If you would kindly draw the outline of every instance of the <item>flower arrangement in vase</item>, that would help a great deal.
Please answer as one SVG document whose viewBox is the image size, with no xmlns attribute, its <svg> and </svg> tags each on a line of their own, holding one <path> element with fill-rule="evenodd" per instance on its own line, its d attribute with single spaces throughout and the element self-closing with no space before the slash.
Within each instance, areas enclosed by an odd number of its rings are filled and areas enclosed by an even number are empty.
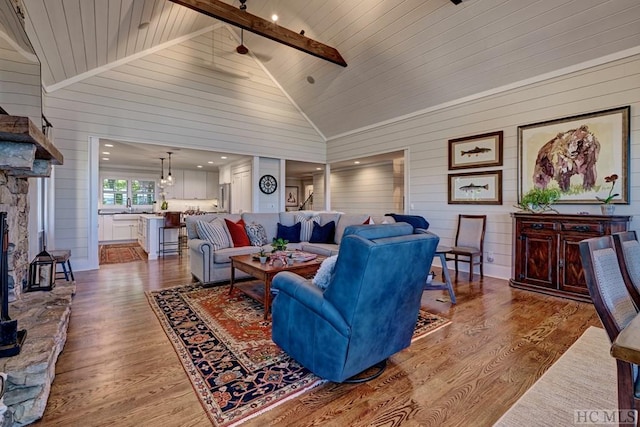
<svg viewBox="0 0 640 427">
<path fill-rule="evenodd" d="M 602 202 L 601 209 L 603 215 L 613 215 L 615 207 L 612 203 L 614 198 L 619 196 L 619 193 L 613 193 L 616 182 L 619 178 L 617 174 L 613 174 L 604 178 L 606 183 L 612 183 L 608 193 L 607 197 L 603 198 L 596 196 L 596 199 L 601 202 Z"/>
</svg>

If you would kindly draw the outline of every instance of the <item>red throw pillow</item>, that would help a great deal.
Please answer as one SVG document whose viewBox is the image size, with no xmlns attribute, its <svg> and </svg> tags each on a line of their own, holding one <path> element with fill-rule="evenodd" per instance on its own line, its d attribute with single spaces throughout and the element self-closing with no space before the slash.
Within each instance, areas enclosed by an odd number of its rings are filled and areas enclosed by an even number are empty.
<svg viewBox="0 0 640 427">
<path fill-rule="evenodd" d="M 232 239 L 234 248 L 235 247 L 251 246 L 248 236 L 245 229 L 245 224 L 242 218 L 236 223 L 230 220 L 225 219 L 226 224 Z"/>
</svg>

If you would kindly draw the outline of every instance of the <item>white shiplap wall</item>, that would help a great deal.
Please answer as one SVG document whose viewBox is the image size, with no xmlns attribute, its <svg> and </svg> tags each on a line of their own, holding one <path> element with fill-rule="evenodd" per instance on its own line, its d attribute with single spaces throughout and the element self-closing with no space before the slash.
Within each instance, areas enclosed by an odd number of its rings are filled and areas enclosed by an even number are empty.
<svg viewBox="0 0 640 427">
<path fill-rule="evenodd" d="M 259 171 L 254 177 L 256 181 L 254 187 L 258 202 L 258 212 L 278 212 L 282 210 L 280 206 L 281 195 L 284 190 L 284 186 L 280 181 L 280 160 L 272 158 L 259 158 Z M 270 194 L 266 194 L 259 190 L 259 179 L 263 176 L 268 174 L 275 177 L 278 183 L 275 193 Z"/>
<path fill-rule="evenodd" d="M 279 89 L 249 57 L 237 55 L 220 62 L 229 67 L 249 69 L 252 75 L 250 80 L 239 79 L 211 70 L 203 61 L 210 52 L 211 36 L 206 34 L 118 67 L 48 94 L 45 113 L 55 128 L 55 144 L 65 155 L 65 165 L 56 167 L 55 246 L 73 250 L 74 269 L 95 268 L 88 263 L 90 227 L 97 228 L 89 213 L 98 207 L 91 206 L 89 182 L 90 172 L 89 136 L 147 142 L 176 147 L 217 150 L 232 153 L 325 163 L 325 142 Z M 225 44 L 218 49 L 232 51 L 235 41 L 216 33 L 216 40 Z"/>
<path fill-rule="evenodd" d="M 0 37 L 0 106 L 11 115 L 28 117 L 37 124 L 41 124 L 41 97 L 40 74 L 40 63 L 31 61 L 12 47 L 4 38 Z"/>
<path fill-rule="evenodd" d="M 615 213 L 634 215 L 636 219 L 630 224 L 632 229 L 640 230 L 640 105 L 640 55 L 631 57 L 479 99 L 328 141 L 328 163 L 364 156 L 368 153 L 388 151 L 409 147 L 409 186 L 407 208 L 409 213 L 425 216 L 431 223 L 431 230 L 440 235 L 443 245 L 453 244 L 458 213 L 488 214 L 485 251 L 495 253 L 495 263 L 485 265 L 485 272 L 489 275 L 506 278 L 510 277 L 512 253 L 511 214 L 517 199 L 517 126 L 631 104 L 630 205 L 617 205 Z M 453 138 L 484 133 L 497 130 L 504 130 L 503 202 L 503 206 L 469 205 L 447 205 L 447 178 L 448 172 L 447 141 Z M 558 205 L 558 210 L 564 213 L 588 212 L 599 213 L 599 205 Z M 355 187 L 350 189 L 352 197 L 356 197 L 361 189 Z M 497 168 L 485 168 L 476 170 L 489 170 Z"/>
<path fill-rule="evenodd" d="M 331 205 L 333 210 L 349 213 L 366 213 L 380 215 L 397 211 L 394 202 L 394 169 L 392 161 L 382 163 L 368 166 L 363 168 L 355 167 L 337 171 L 333 170 L 331 174 Z"/>
</svg>

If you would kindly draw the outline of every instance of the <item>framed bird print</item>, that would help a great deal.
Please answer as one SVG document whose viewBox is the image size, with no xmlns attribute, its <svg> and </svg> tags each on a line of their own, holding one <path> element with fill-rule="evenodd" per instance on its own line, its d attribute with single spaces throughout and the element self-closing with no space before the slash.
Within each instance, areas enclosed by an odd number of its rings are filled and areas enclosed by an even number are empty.
<svg viewBox="0 0 640 427">
<path fill-rule="evenodd" d="M 483 167 L 500 166 L 503 164 L 503 131 L 495 132 L 460 138 L 448 140 L 448 152 L 449 170 Z"/>
</svg>

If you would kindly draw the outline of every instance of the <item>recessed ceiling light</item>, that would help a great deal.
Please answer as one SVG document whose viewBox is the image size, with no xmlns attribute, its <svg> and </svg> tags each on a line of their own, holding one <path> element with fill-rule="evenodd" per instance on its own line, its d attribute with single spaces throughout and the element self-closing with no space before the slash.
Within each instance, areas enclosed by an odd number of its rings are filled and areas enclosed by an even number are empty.
<svg viewBox="0 0 640 427">
<path fill-rule="evenodd" d="M 309 75 L 306 78 L 307 82 L 311 84 L 314 84 L 315 82 L 315 80 L 313 76 Z"/>
<path fill-rule="evenodd" d="M 271 18 L 273 22 L 276 22 L 278 20 L 278 16 L 277 14 L 273 14 Z"/>
<path fill-rule="evenodd" d="M 318 167 L 315 169 L 319 171 L 323 169 L 322 168 Z"/>
<path fill-rule="evenodd" d="M 214 162 L 213 161 L 209 161 L 206 163 L 210 164 L 214 164 Z"/>
<path fill-rule="evenodd" d="M 113 147 L 113 144 L 106 144 L 103 146 L 108 147 Z"/>
<path fill-rule="evenodd" d="M 197 165 L 197 168 L 203 168 L 203 166 L 201 165 Z"/>
<path fill-rule="evenodd" d="M 354 161 L 354 164 L 360 164 L 360 161 Z"/>
<path fill-rule="evenodd" d="M 103 157 L 102 160 L 107 161 L 111 160 L 107 157 Z"/>
<path fill-rule="evenodd" d="M 221 159 L 227 159 L 227 156 L 221 156 Z"/>
<path fill-rule="evenodd" d="M 149 25 L 150 23 L 148 21 L 144 21 L 139 24 L 138 29 L 141 30 L 146 29 Z"/>
<path fill-rule="evenodd" d="M 110 155 L 110 152 L 106 151 L 102 152 L 103 155 Z"/>
</svg>

